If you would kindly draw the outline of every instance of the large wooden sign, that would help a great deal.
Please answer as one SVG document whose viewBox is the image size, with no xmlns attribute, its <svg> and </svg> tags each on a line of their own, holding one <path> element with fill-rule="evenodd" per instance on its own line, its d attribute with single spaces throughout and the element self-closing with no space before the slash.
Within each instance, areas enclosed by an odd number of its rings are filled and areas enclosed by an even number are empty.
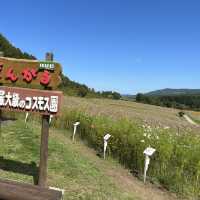
<svg viewBox="0 0 200 200">
<path fill-rule="evenodd" d="M 57 115 L 59 112 L 62 99 L 62 92 L 58 91 L 49 91 L 34 89 L 22 88 L 12 87 L 0 86 L 0 109 L 4 109 L 12 111 L 22 111 L 39 113 L 45 115 Z"/>
<path fill-rule="evenodd" d="M 47 187 L 47 168 L 48 148 L 49 126 L 49 115 L 55 115 L 59 113 L 61 105 L 62 97 L 62 92 L 58 91 L 53 91 L 58 87 L 61 82 L 61 66 L 57 63 L 52 61 L 53 59 L 53 54 L 47 52 L 46 57 L 47 61 L 29 60 L 8 58 L 4 57 L 0 57 L 0 111 L 3 109 L 13 111 L 18 111 L 33 112 L 42 114 L 42 124 L 41 139 L 40 158 L 39 175 L 39 179 L 38 183 L 40 187 Z M 1 115 L 0 117 L 0 123 L 1 121 Z M 38 89 L 31 89 L 36 88 Z"/>
<path fill-rule="evenodd" d="M 2 57 L 0 57 L 0 84 L 2 85 L 13 86 L 25 87 L 41 89 L 47 88 L 48 89 L 56 89 L 61 82 L 61 77 L 60 79 L 61 72 L 61 68 L 60 64 L 52 61 L 43 61 L 33 60 L 17 59 Z"/>
</svg>

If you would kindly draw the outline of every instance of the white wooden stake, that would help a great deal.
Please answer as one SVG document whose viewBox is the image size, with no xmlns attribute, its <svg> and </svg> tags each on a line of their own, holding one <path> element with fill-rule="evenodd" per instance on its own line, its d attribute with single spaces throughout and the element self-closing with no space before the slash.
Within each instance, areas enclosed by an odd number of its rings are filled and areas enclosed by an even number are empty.
<svg viewBox="0 0 200 200">
<path fill-rule="evenodd" d="M 76 132 L 77 130 L 77 126 L 80 125 L 80 122 L 76 122 L 75 124 L 74 122 L 74 129 L 73 134 L 72 141 L 74 141 Z"/>
<path fill-rule="evenodd" d="M 147 147 L 144 151 L 143 153 L 145 154 L 145 158 L 144 171 L 144 184 L 146 181 L 146 177 L 148 169 L 150 162 L 150 156 L 151 156 L 155 153 L 156 149 L 149 147 Z"/>
<path fill-rule="evenodd" d="M 51 123 L 53 116 L 54 115 L 50 115 L 49 120 L 49 125 Z"/>
<path fill-rule="evenodd" d="M 106 151 L 108 142 L 105 140 L 104 141 L 104 160 L 106 156 Z"/>
<path fill-rule="evenodd" d="M 103 139 L 104 139 L 104 149 L 103 156 L 105 160 L 106 155 L 106 151 L 108 143 L 108 139 L 112 136 L 110 134 L 106 134 Z"/>
<path fill-rule="evenodd" d="M 25 119 L 25 123 L 26 123 L 28 118 L 29 114 L 30 113 L 26 112 Z"/>
<path fill-rule="evenodd" d="M 150 164 L 150 158 L 147 154 L 145 157 L 145 161 L 144 172 L 144 184 L 146 181 L 146 176 L 149 164 Z"/>
</svg>

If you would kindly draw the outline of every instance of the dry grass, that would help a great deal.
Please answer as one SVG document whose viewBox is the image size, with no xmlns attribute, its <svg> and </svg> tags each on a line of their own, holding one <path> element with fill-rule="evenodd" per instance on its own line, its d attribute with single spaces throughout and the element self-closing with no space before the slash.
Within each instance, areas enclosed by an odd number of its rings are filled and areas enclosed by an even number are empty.
<svg viewBox="0 0 200 200">
<path fill-rule="evenodd" d="M 196 132 L 200 130 L 191 125 L 185 120 L 179 117 L 178 114 L 179 110 L 177 109 L 166 108 L 162 107 L 133 102 L 123 101 L 119 100 L 99 99 L 90 99 L 74 97 L 65 96 L 64 107 L 71 109 L 77 109 L 85 112 L 91 115 L 100 116 L 102 115 L 107 116 L 113 119 L 127 118 L 134 121 L 140 121 L 156 126 L 166 127 L 167 126 L 175 128 L 180 128 L 195 129 Z M 200 113 L 198 113 L 199 118 L 200 120 Z"/>
</svg>

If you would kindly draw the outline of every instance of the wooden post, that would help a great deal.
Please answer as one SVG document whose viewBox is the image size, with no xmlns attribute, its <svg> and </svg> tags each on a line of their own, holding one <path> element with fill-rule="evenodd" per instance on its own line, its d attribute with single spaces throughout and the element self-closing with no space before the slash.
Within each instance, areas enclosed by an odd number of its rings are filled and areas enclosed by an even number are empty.
<svg viewBox="0 0 200 200">
<path fill-rule="evenodd" d="M 48 164 L 47 166 L 48 158 L 48 147 L 49 129 L 49 115 L 43 115 L 42 118 L 42 122 L 41 139 L 40 156 L 39 176 L 39 180 L 38 185 L 41 187 L 47 187 L 47 176 Z M 53 54 L 49 53 L 46 53 L 46 60 L 48 61 L 52 61 L 53 59 Z"/>
<path fill-rule="evenodd" d="M 2 133 L 2 110 L 0 110 L 0 137 Z M 0 57 L 3 57 L 4 56 L 4 52 L 0 51 Z"/>
<path fill-rule="evenodd" d="M 2 110 L 0 110 L 0 138 L 2 135 Z"/>
<path fill-rule="evenodd" d="M 48 155 L 48 147 L 49 129 L 49 116 L 47 115 L 43 115 L 42 118 L 42 128 L 41 139 L 40 156 L 39 176 L 39 186 L 43 187 L 47 187 L 47 173 L 48 165 L 47 167 Z"/>
</svg>

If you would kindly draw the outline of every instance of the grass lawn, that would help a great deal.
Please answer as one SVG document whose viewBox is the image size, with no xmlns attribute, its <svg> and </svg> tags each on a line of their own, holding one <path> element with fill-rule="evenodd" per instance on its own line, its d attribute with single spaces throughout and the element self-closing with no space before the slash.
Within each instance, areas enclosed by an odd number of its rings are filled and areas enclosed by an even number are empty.
<svg viewBox="0 0 200 200">
<path fill-rule="evenodd" d="M 103 166 L 98 165 L 93 157 L 83 156 L 88 153 L 83 150 L 80 145 L 72 143 L 70 139 L 70 133 L 66 131 L 51 129 L 50 133 L 49 148 L 48 177 L 48 185 L 65 189 L 65 199 L 74 200 L 74 199 L 101 200 L 128 200 L 135 199 L 133 192 L 128 192 L 116 184 L 115 181 L 105 174 L 101 168 Z M 39 162 L 40 140 L 40 125 L 35 122 L 28 122 L 26 126 L 23 120 L 18 120 L 13 122 L 9 122 L 2 125 L 0 137 L 0 177 L 3 179 L 9 179 L 23 182 L 32 183 L 37 180 L 37 169 Z"/>
</svg>

